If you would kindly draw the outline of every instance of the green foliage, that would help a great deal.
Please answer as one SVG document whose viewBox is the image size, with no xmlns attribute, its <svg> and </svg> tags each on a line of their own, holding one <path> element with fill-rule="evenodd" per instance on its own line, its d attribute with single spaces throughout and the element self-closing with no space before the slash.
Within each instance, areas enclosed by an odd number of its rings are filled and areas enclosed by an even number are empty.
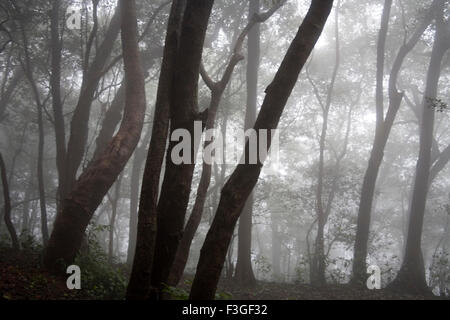
<svg viewBox="0 0 450 320">
<path fill-rule="evenodd" d="M 77 257 L 74 264 L 79 266 L 81 270 L 81 288 L 87 296 L 97 299 L 122 299 L 125 297 L 127 281 L 125 275 L 116 267 L 110 264 L 107 255 L 101 247 L 97 239 L 96 234 L 104 230 L 103 226 L 96 226 L 91 228 L 88 234 L 88 248 L 87 252 L 83 251 Z"/>
<path fill-rule="evenodd" d="M 430 108 L 435 108 L 437 112 L 443 112 L 448 108 L 448 104 L 444 102 L 440 99 L 435 98 L 431 98 L 427 97 L 426 99 L 427 103 Z"/>
<path fill-rule="evenodd" d="M 215 297 L 216 300 L 230 300 L 234 297 L 233 296 L 231 293 L 227 292 L 216 292 Z"/>
<path fill-rule="evenodd" d="M 42 244 L 38 241 L 37 241 L 35 237 L 27 233 L 23 233 L 20 237 L 19 240 L 21 244 L 21 248 L 25 251 L 30 252 L 42 252 L 43 248 Z"/>
<path fill-rule="evenodd" d="M 445 250 L 441 249 L 433 255 L 432 259 L 432 263 L 429 269 L 430 271 L 430 278 L 429 282 L 431 289 L 441 296 L 450 296 L 450 266 L 449 262 L 450 254 Z"/>
<path fill-rule="evenodd" d="M 328 266 L 327 271 L 329 278 L 333 284 L 340 284 L 345 283 L 349 280 L 348 277 L 350 273 L 350 269 L 353 260 L 343 257 L 338 257 L 333 259 L 327 259 L 326 264 Z"/>
<path fill-rule="evenodd" d="M 272 268 L 270 263 L 269 262 L 269 261 L 265 256 L 258 254 L 255 260 L 255 264 L 258 272 L 262 274 L 264 279 L 269 273 L 270 273 Z"/>
<path fill-rule="evenodd" d="M 299 259 L 298 263 L 295 269 L 297 277 L 297 282 L 303 284 L 307 282 L 308 276 L 308 266 L 307 259 L 302 255 Z"/>
<path fill-rule="evenodd" d="M 162 291 L 170 296 L 170 299 L 175 300 L 187 300 L 189 297 L 189 293 L 185 290 L 184 289 L 171 286 L 164 284 L 163 285 L 163 289 Z"/>
</svg>

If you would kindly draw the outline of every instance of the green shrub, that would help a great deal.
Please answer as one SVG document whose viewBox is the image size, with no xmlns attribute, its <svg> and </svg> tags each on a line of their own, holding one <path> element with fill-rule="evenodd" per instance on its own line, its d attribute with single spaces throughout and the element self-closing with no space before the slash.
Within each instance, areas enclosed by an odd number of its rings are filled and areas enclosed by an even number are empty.
<svg viewBox="0 0 450 320">
<path fill-rule="evenodd" d="M 74 264 L 79 266 L 81 270 L 81 288 L 87 297 L 87 298 L 100 299 L 124 299 L 126 291 L 127 280 L 125 276 L 118 267 L 113 265 L 108 261 L 108 257 L 97 240 L 96 233 L 103 230 L 102 226 L 97 226 L 90 229 L 88 233 L 88 250 L 80 253 L 75 260 Z"/>
</svg>

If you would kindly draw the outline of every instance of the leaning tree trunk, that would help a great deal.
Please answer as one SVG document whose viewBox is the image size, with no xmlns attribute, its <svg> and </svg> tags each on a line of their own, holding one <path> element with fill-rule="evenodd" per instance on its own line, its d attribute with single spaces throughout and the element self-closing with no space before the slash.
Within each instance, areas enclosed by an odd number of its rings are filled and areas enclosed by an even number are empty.
<svg viewBox="0 0 450 320">
<path fill-rule="evenodd" d="M 196 273 L 190 295 L 190 299 L 213 299 L 217 286 L 233 231 L 247 199 L 256 184 L 263 164 L 258 155 L 257 164 L 239 164 L 223 188 L 218 208 L 216 214 L 201 251 Z M 254 127 L 259 142 L 260 139 L 260 129 L 265 129 L 271 134 L 272 129 L 276 129 L 280 118 L 289 97 L 301 71 L 316 43 L 322 31 L 333 4 L 333 0 L 313 0 L 309 10 L 286 54 L 272 82 L 266 89 L 266 95 Z M 267 138 L 267 148 L 270 148 L 271 140 L 271 135 Z M 245 154 L 249 154 L 249 145 L 247 141 L 245 148 Z"/>
<path fill-rule="evenodd" d="M 160 175 L 166 147 L 169 123 L 170 101 L 173 73 L 175 65 L 175 60 L 179 45 L 179 36 L 186 0 L 174 0 L 172 6 L 168 23 L 165 44 L 156 100 L 152 134 L 143 176 L 139 206 L 137 228 L 136 244 L 130 281 L 127 288 L 127 299 L 144 299 L 150 294 L 151 288 L 151 277 L 154 255 L 155 242 L 157 227 L 157 203 L 159 191 Z"/>
<path fill-rule="evenodd" d="M 246 37 L 256 24 L 262 23 L 269 18 L 281 7 L 284 2 L 282 1 L 263 14 L 259 15 L 253 15 L 238 37 L 234 45 L 233 53 L 225 70 L 220 81 L 216 82 L 211 79 L 202 65 L 200 72 L 205 83 L 211 91 L 211 96 L 205 128 L 206 130 L 213 129 L 215 125 L 216 114 L 224 92 L 227 87 L 236 66 L 244 57 L 240 54 L 243 43 Z M 189 256 L 190 247 L 202 217 L 205 204 L 210 183 L 212 168 L 210 163 L 203 161 L 202 172 L 193 209 L 185 228 L 176 253 L 167 282 L 170 286 L 176 286 L 181 278 Z M 205 150 L 213 141 L 212 140 L 205 142 L 204 146 Z M 256 112 L 256 95 L 255 97 L 255 114 Z M 222 138 L 226 137 L 224 132 Z"/>
<path fill-rule="evenodd" d="M 0 152 L 0 167 L 1 173 L 0 171 L 2 181 L 4 201 L 4 221 L 11 238 L 12 246 L 14 250 L 19 250 L 20 248 L 19 242 L 16 231 L 13 224 L 11 220 L 11 203 L 8 183 L 6 169 L 2 154 Z"/>
<path fill-rule="evenodd" d="M 117 133 L 104 151 L 93 161 L 87 167 L 76 182 L 72 191 L 64 200 L 55 220 L 54 227 L 44 257 L 45 267 L 58 272 L 60 260 L 65 264 L 72 263 L 80 247 L 85 230 L 93 214 L 112 185 L 123 169 L 138 143 L 142 128 L 145 110 L 145 94 L 144 79 L 137 41 L 137 25 L 134 1 L 120 0 L 122 20 L 122 42 L 126 89 L 126 103 L 122 123 Z"/>
<path fill-rule="evenodd" d="M 431 152 L 433 140 L 434 121 L 435 113 L 435 103 L 440 75 L 442 61 L 446 52 L 450 47 L 450 33 L 445 28 L 445 24 L 443 21 L 444 5 L 445 1 L 440 0 L 439 11 L 436 18 L 436 27 L 435 38 L 428 70 L 427 75 L 427 80 L 423 102 L 420 132 L 420 140 L 419 155 L 417 163 L 410 213 L 408 232 L 404 257 L 402 266 L 396 278 L 392 284 L 391 288 L 412 293 L 421 293 L 429 291 L 425 277 L 425 271 L 421 245 L 421 241 L 426 202 L 429 185 L 431 158 Z"/>
<path fill-rule="evenodd" d="M 67 147 L 65 163 L 65 173 L 63 181 L 64 185 L 59 189 L 64 192 L 63 197 L 66 197 L 74 188 L 78 170 L 83 158 L 88 137 L 90 112 L 95 93 L 103 71 L 112 51 L 120 30 L 121 20 L 120 6 L 118 5 L 112 18 L 103 40 L 96 53 L 95 57 L 89 66 L 89 54 L 85 55 L 83 79 L 80 93 L 77 104 L 74 110 L 71 122 L 70 134 Z"/>
<path fill-rule="evenodd" d="M 397 113 L 403 98 L 403 92 L 398 92 L 397 87 L 397 79 L 401 69 L 404 60 L 408 53 L 413 49 L 428 26 L 431 23 L 436 5 L 441 0 L 435 0 L 414 32 L 409 40 L 404 43 L 400 48 L 393 64 L 389 78 L 389 106 L 385 116 L 383 109 L 383 78 L 385 47 L 389 18 L 390 9 L 392 4 L 392 0 L 386 0 L 383 12 L 381 25 L 378 42 L 377 57 L 376 111 L 377 115 L 375 138 L 363 182 L 357 221 L 356 240 L 355 238 L 353 265 L 352 278 L 351 282 L 356 285 L 364 285 L 367 277 L 366 268 L 367 249 L 370 229 L 370 223 L 373 200 L 378 174 L 384 155 L 384 150 Z"/>
<path fill-rule="evenodd" d="M 173 149 L 179 142 L 170 141 L 167 152 L 165 172 L 160 197 L 157 208 L 157 222 L 158 228 L 156 238 L 154 256 L 154 264 L 152 269 L 151 282 L 153 287 L 162 289 L 162 283 L 166 283 L 168 278 L 183 231 L 185 216 L 190 194 L 196 154 L 196 148 L 192 147 L 201 141 L 195 141 L 194 129 L 196 120 L 206 121 L 206 113 L 199 113 L 197 103 L 198 81 L 204 41 L 209 19 L 214 1 L 210 0 L 191 0 L 187 2 L 183 19 L 173 78 L 170 107 L 170 134 L 179 129 L 186 130 L 191 138 L 191 157 L 189 163 L 176 164 L 172 161 L 171 154 Z"/>
</svg>

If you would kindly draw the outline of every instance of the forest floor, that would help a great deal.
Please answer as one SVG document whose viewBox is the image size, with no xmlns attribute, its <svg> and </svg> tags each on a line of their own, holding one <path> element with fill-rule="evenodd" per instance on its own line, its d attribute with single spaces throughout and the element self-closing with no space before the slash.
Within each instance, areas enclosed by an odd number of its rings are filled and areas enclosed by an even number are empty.
<svg viewBox="0 0 450 320">
<path fill-rule="evenodd" d="M 378 290 L 371 290 L 362 288 L 358 288 L 345 284 L 328 284 L 321 287 L 313 286 L 308 284 L 292 283 L 282 283 L 258 281 L 253 287 L 244 286 L 232 280 L 221 279 L 217 290 L 219 297 L 227 297 L 237 300 L 440 300 L 444 298 L 433 296 L 422 296 L 412 295 L 394 292 L 384 289 Z M 184 285 L 187 290 L 193 278 L 192 276 L 187 276 Z"/>
<path fill-rule="evenodd" d="M 40 267 L 40 255 L 33 252 L 22 252 L 16 253 L 10 250 L 0 249 L 0 300 L 61 300 L 77 300 L 94 299 L 83 290 L 69 290 L 66 286 L 66 278 L 53 276 Z M 339 299 L 349 300 L 362 299 L 366 300 L 435 299 L 441 299 L 440 297 L 420 296 L 414 296 L 394 293 L 386 290 L 369 290 L 359 289 L 346 285 L 329 285 L 322 287 L 314 287 L 310 285 L 267 282 L 258 281 L 253 287 L 244 287 L 231 280 L 222 279 L 219 284 L 218 295 L 220 299 L 247 300 L 333 300 Z M 180 289 L 188 293 L 192 277 L 188 275 L 182 281 Z"/>
</svg>

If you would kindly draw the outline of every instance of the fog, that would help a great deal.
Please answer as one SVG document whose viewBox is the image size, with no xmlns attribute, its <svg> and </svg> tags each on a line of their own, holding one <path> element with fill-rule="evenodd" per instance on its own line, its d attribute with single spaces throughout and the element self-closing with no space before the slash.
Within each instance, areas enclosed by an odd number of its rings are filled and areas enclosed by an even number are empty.
<svg viewBox="0 0 450 320">
<path fill-rule="evenodd" d="M 23 252 L 23 260 L 36 261 L 36 268 L 57 274 L 73 263 L 81 267 L 84 290 L 111 281 L 113 288 L 82 293 L 93 299 L 170 299 L 179 294 L 191 299 L 213 299 L 222 291 L 244 300 L 246 291 L 263 283 L 310 288 L 351 283 L 357 288 L 387 288 L 393 292 L 448 297 L 450 290 L 450 165 L 450 115 L 448 105 L 450 94 L 450 11 L 447 1 L 265 0 L 188 0 L 158 1 L 62 0 L 44 1 L 10 0 L 0 3 L 0 144 L 2 180 L 0 235 L 0 269 L 8 267 L 12 252 Z M 284 299 L 275 292 L 261 299 Z M 268 160 L 263 154 L 271 148 Z"/>
</svg>

